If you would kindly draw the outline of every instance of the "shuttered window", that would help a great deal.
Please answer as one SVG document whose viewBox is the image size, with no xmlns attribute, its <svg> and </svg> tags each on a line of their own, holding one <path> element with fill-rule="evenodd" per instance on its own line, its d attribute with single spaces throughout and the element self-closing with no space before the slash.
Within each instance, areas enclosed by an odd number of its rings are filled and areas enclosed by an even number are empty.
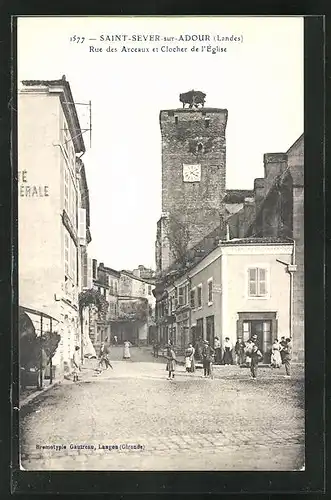
<svg viewBox="0 0 331 500">
<path fill-rule="evenodd" d="M 248 293 L 249 297 L 264 297 L 268 294 L 267 281 L 267 269 L 263 268 L 249 268 L 248 271 Z"/>
</svg>

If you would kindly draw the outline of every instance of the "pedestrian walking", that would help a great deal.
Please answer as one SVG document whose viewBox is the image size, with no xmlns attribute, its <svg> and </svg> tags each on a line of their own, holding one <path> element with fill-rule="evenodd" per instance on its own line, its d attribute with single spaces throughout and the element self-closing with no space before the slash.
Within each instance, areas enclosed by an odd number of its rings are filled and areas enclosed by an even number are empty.
<svg viewBox="0 0 331 500">
<path fill-rule="evenodd" d="M 252 339 L 249 339 L 246 343 L 245 348 L 245 352 L 246 360 L 245 358 L 246 366 L 249 367 L 250 367 L 251 363 L 251 355 L 253 348 L 254 344 L 255 345 Z"/>
<path fill-rule="evenodd" d="M 213 360 L 214 350 L 209 344 L 209 341 L 205 340 L 204 342 L 204 346 L 202 352 L 202 356 L 204 372 L 204 376 L 206 377 L 211 375 L 211 364 Z"/>
<path fill-rule="evenodd" d="M 126 360 L 130 359 L 131 358 L 130 347 L 132 347 L 132 343 L 126 340 L 124 341 L 123 354 L 123 359 Z"/>
<path fill-rule="evenodd" d="M 73 368 L 73 382 L 77 382 L 78 380 L 78 374 L 81 370 L 81 357 L 79 351 L 80 350 L 79 346 L 75 346 L 75 350 L 74 351 L 72 360 Z"/>
<path fill-rule="evenodd" d="M 222 360 L 221 345 L 219 338 L 220 337 L 215 337 L 214 342 L 215 360 L 215 364 L 220 365 Z"/>
<path fill-rule="evenodd" d="M 251 375 L 253 380 L 256 380 L 259 360 L 260 361 L 261 361 L 263 357 L 261 352 L 258 348 L 257 345 L 254 344 L 252 348 L 251 355 L 250 354 L 251 360 L 250 367 Z"/>
<path fill-rule="evenodd" d="M 271 367 L 274 368 L 280 368 L 282 361 L 280 352 L 281 348 L 278 339 L 275 339 L 272 345 L 271 354 Z"/>
<path fill-rule="evenodd" d="M 168 380 L 173 379 L 174 379 L 175 375 L 176 363 L 176 357 L 175 352 L 171 344 L 167 344 L 166 360 L 167 359 L 166 369 L 168 372 Z"/>
<path fill-rule="evenodd" d="M 241 338 L 238 338 L 234 348 L 236 357 L 236 364 L 240 366 L 245 364 L 245 344 L 242 340 Z"/>
<path fill-rule="evenodd" d="M 187 348 L 185 352 L 185 364 L 186 372 L 191 373 L 193 373 L 195 370 L 195 362 L 194 358 L 195 350 L 191 343 L 189 343 Z"/>
<path fill-rule="evenodd" d="M 228 365 L 233 364 L 233 360 L 232 351 L 233 347 L 229 337 L 225 337 L 224 348 L 224 354 L 223 359 L 224 365 Z"/>
<path fill-rule="evenodd" d="M 100 347 L 99 356 L 99 361 L 97 370 L 101 372 L 102 366 L 104 364 L 106 369 L 111 368 L 113 369 L 112 365 L 110 364 L 109 357 L 109 349 L 105 342 L 102 342 Z"/>
<path fill-rule="evenodd" d="M 280 353 L 282 364 L 284 364 L 284 353 L 285 355 L 284 349 L 286 346 L 286 341 L 285 336 L 282 336 L 279 345 L 280 343 Z"/>
<path fill-rule="evenodd" d="M 292 350 L 292 343 L 290 338 L 286 338 L 286 345 L 283 349 L 284 356 L 283 357 L 283 362 L 285 366 L 286 373 L 285 377 L 290 379 L 291 375 L 291 370 Z"/>
</svg>

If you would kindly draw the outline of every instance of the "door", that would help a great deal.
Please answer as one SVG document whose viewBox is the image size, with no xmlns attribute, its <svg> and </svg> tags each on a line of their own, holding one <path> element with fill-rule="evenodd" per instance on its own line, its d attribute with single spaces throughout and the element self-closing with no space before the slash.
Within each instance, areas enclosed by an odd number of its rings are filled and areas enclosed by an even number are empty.
<svg viewBox="0 0 331 500">
<path fill-rule="evenodd" d="M 267 320 L 266 321 L 260 320 L 252 320 L 251 323 L 251 335 L 257 334 L 257 343 L 259 348 L 263 355 L 263 363 L 270 363 L 270 354 L 272 342 L 271 341 L 271 321 Z"/>
<path fill-rule="evenodd" d="M 197 338 L 196 332 L 196 328 L 197 327 L 193 326 L 191 328 L 191 341 L 193 346 L 197 345 L 196 344 Z"/>
<path fill-rule="evenodd" d="M 210 316 L 206 318 L 206 338 L 209 342 L 211 346 L 213 346 L 214 340 L 214 316 Z"/>
<path fill-rule="evenodd" d="M 203 325 L 203 318 L 201 318 L 197 320 L 196 329 L 197 340 L 202 339 L 204 338 Z"/>
</svg>

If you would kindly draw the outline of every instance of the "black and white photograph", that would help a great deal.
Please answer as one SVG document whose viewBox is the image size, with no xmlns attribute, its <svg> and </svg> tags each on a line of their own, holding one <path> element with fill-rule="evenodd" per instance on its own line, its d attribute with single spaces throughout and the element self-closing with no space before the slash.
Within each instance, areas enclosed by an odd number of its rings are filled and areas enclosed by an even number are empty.
<svg viewBox="0 0 331 500">
<path fill-rule="evenodd" d="M 305 429 L 304 176 L 304 17 L 154 16 L 17 17 L 18 294 L 19 310 L 19 469 L 26 471 L 305 471 Z"/>
</svg>

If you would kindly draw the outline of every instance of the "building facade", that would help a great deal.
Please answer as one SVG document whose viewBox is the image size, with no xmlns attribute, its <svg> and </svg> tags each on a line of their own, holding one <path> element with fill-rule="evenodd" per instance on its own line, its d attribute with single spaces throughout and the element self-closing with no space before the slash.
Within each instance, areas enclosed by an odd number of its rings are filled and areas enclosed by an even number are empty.
<svg viewBox="0 0 331 500">
<path fill-rule="evenodd" d="M 128 271 L 121 271 L 120 275 L 119 292 L 119 314 L 117 326 L 118 337 L 121 341 L 128 340 L 137 345 L 146 345 L 150 343 L 151 333 L 154 326 L 155 304 L 155 299 L 153 294 L 154 286 L 154 280 L 140 277 Z"/>
<path fill-rule="evenodd" d="M 110 341 L 116 334 L 116 323 L 118 319 L 118 298 L 119 292 L 120 272 L 106 266 L 102 262 L 97 267 L 97 261 L 93 258 L 93 266 L 95 271 L 93 283 L 93 288 L 101 294 L 108 303 L 108 309 L 106 317 L 101 319 L 96 310 L 94 308 L 94 312 L 90 322 L 90 336 L 94 346 L 97 350 L 101 343 L 107 339 Z"/>
<path fill-rule="evenodd" d="M 162 142 L 162 214 L 157 226 L 156 251 L 157 272 L 163 271 L 190 248 L 218 226 L 221 218 L 224 214 L 224 205 L 222 201 L 225 195 L 226 171 L 226 141 L 225 137 L 228 113 L 226 109 L 210 108 L 194 106 L 189 108 L 162 110 L 160 114 L 160 123 Z"/>
<path fill-rule="evenodd" d="M 60 374 L 71 370 L 71 362 L 74 346 L 81 344 L 81 326 L 79 322 L 78 295 L 89 279 L 87 247 L 91 239 L 89 224 L 88 192 L 84 164 L 78 157 L 86 151 L 75 105 L 69 83 L 64 78 L 53 81 L 23 81 L 20 85 L 18 96 L 18 164 L 19 200 L 18 204 L 19 220 L 19 302 L 21 306 L 29 307 L 48 314 L 57 320 L 53 327 L 61 336 L 60 344 L 53 358 L 56 373 Z"/>
<path fill-rule="evenodd" d="M 112 341 L 116 335 L 119 343 L 128 340 L 137 345 L 145 345 L 150 343 L 154 335 L 155 298 L 153 294 L 154 282 L 153 271 L 144 267 L 140 266 L 132 272 L 124 270 L 118 271 L 108 267 L 101 263 L 97 266 L 97 262 L 94 258 L 92 265 L 94 273 L 93 278 L 93 287 L 104 297 L 108 304 L 108 311 L 106 317 L 101 319 L 95 308 L 90 320 L 90 337 L 96 350 L 99 348 L 101 342 L 107 340 Z M 150 277 L 141 277 L 141 275 Z"/>
<path fill-rule="evenodd" d="M 294 359 L 301 362 L 304 360 L 304 135 L 302 134 L 289 149 L 286 153 L 268 153 L 264 155 L 264 177 L 254 180 L 254 197 L 247 198 L 243 208 L 238 212 L 229 218 L 231 237 L 248 237 L 252 236 L 265 238 L 272 237 L 286 237 L 292 239 L 294 243 L 294 249 L 292 273 L 294 302 L 293 307 L 293 323 L 289 326 L 288 335 L 292 336 Z"/>
<path fill-rule="evenodd" d="M 291 301 L 291 286 L 293 286 L 290 275 L 293 251 L 293 243 L 285 238 L 249 238 L 219 242 L 218 246 L 191 268 L 169 279 L 164 289 L 163 296 L 159 294 L 157 301 L 157 320 L 159 340 L 162 344 L 171 340 L 180 351 L 190 341 L 194 343 L 201 338 L 208 340 L 213 344 L 215 336 L 219 337 L 223 346 L 225 337 L 229 337 L 233 345 L 239 337 L 246 341 L 256 332 L 265 362 L 270 362 L 270 352 L 273 339 L 283 336 L 287 336 L 293 308 Z"/>
</svg>

